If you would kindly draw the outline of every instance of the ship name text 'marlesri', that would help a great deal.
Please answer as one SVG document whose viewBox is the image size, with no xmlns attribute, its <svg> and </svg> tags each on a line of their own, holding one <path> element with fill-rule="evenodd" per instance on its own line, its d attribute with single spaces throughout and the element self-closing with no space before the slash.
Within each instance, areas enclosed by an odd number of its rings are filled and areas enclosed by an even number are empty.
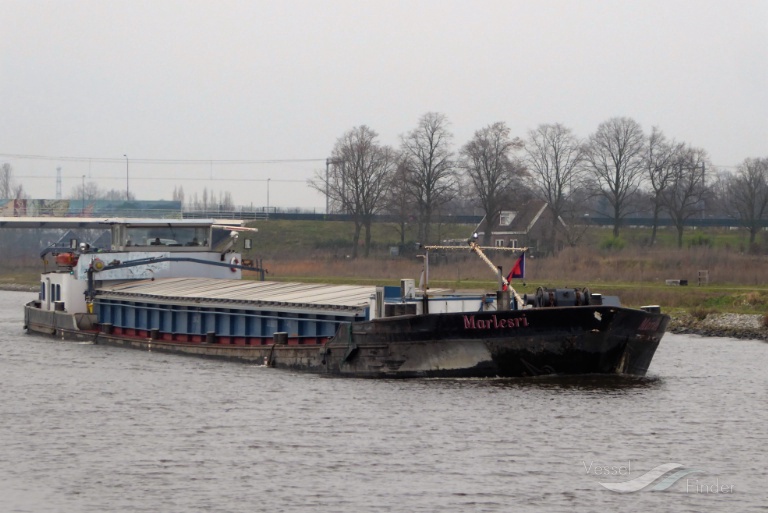
<svg viewBox="0 0 768 513">
<path fill-rule="evenodd" d="M 499 319 L 497 315 L 493 315 L 488 319 L 476 319 L 475 315 L 464 315 L 463 317 L 465 329 L 476 329 L 480 330 L 489 329 L 504 329 L 524 327 L 528 326 L 527 318 L 523 314 L 522 316 L 510 319 Z"/>
</svg>

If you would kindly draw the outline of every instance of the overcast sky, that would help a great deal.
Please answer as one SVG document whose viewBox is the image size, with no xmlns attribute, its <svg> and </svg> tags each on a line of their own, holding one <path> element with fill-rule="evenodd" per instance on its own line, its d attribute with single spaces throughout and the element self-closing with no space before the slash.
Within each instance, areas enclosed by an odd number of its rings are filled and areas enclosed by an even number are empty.
<svg viewBox="0 0 768 513">
<path fill-rule="evenodd" d="M 266 206 L 268 181 L 271 206 L 325 210 L 325 197 L 307 187 L 305 181 L 321 170 L 338 136 L 363 123 L 378 132 L 382 143 L 398 146 L 400 135 L 413 129 L 421 115 L 432 110 L 448 116 L 457 150 L 478 128 L 504 120 L 520 138 L 539 124 L 560 122 L 586 138 L 604 120 L 618 116 L 634 117 L 647 131 L 657 125 L 670 137 L 707 150 L 714 165 L 731 168 L 748 157 L 768 157 L 768 1 L 635 1 L 473 1 L 197 0 L 62 1 L 0 0 L 0 162 L 10 162 L 17 179 L 34 199 L 56 197 L 56 167 L 62 167 L 62 197 L 69 197 L 84 175 L 104 189 L 129 189 L 141 199 L 171 199 L 174 187 L 183 186 L 187 198 L 203 190 L 230 191 L 237 205 Z"/>
</svg>

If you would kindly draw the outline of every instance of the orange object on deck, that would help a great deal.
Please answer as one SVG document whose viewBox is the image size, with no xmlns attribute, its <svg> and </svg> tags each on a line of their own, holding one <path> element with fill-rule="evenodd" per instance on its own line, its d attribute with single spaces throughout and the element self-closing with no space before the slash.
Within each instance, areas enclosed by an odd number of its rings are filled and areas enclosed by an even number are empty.
<svg viewBox="0 0 768 513">
<path fill-rule="evenodd" d="M 60 266 L 73 267 L 78 263 L 79 256 L 73 253 L 62 253 L 55 256 L 56 264 Z"/>
</svg>

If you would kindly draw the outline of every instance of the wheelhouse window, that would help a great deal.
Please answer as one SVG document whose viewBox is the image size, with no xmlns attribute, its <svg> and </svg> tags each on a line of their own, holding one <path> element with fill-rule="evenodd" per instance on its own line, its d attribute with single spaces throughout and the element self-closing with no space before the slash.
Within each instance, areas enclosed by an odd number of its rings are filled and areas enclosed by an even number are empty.
<svg viewBox="0 0 768 513">
<path fill-rule="evenodd" d="M 156 249 L 160 246 L 171 247 L 209 247 L 209 227 L 181 226 L 129 226 L 125 228 L 124 237 L 124 247 L 144 247 Z"/>
</svg>

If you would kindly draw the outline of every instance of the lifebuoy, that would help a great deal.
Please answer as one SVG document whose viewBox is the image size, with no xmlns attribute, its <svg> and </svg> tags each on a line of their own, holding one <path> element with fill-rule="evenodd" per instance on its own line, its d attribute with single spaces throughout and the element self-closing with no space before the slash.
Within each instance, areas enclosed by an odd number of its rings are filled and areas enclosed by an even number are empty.
<svg viewBox="0 0 768 513">
<path fill-rule="evenodd" d="M 237 257 L 232 257 L 232 258 L 230 262 L 231 265 L 239 265 L 240 263 L 240 262 Z M 237 272 L 237 268 L 233 267 L 230 268 L 230 269 L 233 273 L 236 272 Z"/>
</svg>

